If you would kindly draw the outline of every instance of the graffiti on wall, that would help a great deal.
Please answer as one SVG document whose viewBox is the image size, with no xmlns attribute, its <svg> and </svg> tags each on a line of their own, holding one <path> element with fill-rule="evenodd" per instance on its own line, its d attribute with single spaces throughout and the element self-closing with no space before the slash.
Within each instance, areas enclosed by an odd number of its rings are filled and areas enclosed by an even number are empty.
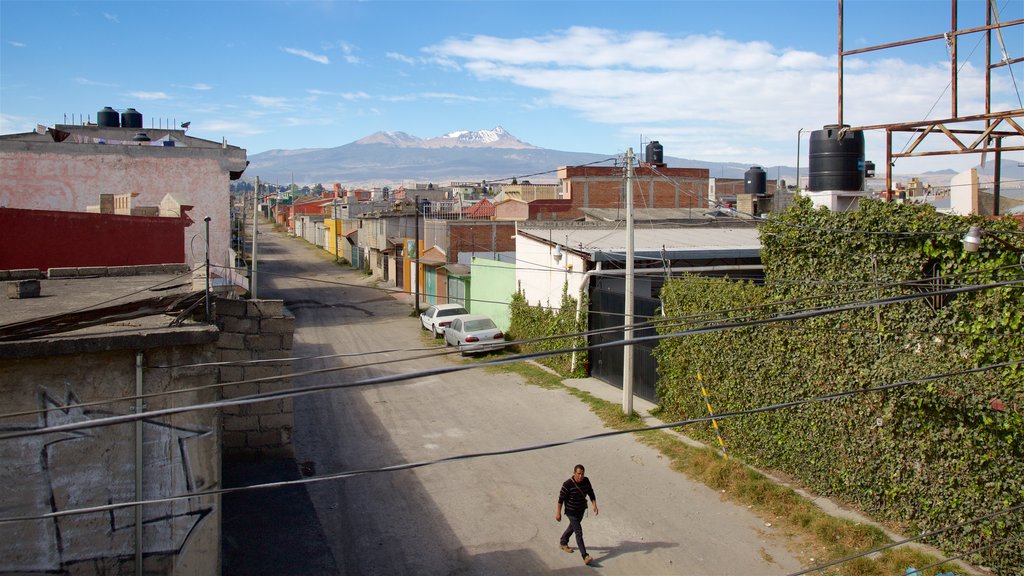
<svg viewBox="0 0 1024 576">
<path fill-rule="evenodd" d="M 130 423 L 0 441 L 0 501 L 0 517 L 33 516 L 66 510 L 137 500 L 135 484 L 135 423 Z M 79 562 L 134 562 L 136 509 L 129 507 L 114 510 L 0 524 L 0 540 L 6 551 L 0 556 L 0 571 L 62 571 Z M 143 501 L 216 487 L 215 438 L 211 431 L 170 425 L 156 421 L 143 421 Z M 193 499 L 143 506 L 143 553 L 147 558 L 182 554 L 213 510 L 209 502 Z M 43 409 L 34 425 L 0 426 L 0 431 L 29 430 L 111 416 L 117 413 L 78 407 L 79 399 L 69 388 L 61 399 L 43 388 L 39 393 L 39 407 Z"/>
</svg>

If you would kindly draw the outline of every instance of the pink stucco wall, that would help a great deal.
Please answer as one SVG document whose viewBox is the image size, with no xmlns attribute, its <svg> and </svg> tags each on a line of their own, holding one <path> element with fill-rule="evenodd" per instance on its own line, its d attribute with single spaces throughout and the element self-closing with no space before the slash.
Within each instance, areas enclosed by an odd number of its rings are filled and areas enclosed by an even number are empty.
<svg viewBox="0 0 1024 576">
<path fill-rule="evenodd" d="M 139 193 L 133 202 L 135 206 L 157 206 L 164 195 L 170 193 L 182 204 L 195 206 L 189 214 L 196 224 L 186 229 L 185 246 L 187 263 L 201 262 L 204 258 L 205 225 L 203 219 L 210 216 L 211 264 L 229 265 L 230 224 L 229 219 L 229 173 L 215 151 L 180 149 L 158 150 L 111 146 L 69 144 L 59 152 L 25 150 L 0 152 L 0 206 L 12 208 L 85 212 L 87 206 L 99 204 L 100 194 Z"/>
</svg>

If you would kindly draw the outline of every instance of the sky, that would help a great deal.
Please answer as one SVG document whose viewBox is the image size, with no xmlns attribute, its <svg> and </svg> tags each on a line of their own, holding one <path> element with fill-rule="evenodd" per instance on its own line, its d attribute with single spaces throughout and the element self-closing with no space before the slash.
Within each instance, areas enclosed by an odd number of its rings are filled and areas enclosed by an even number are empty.
<svg viewBox="0 0 1024 576">
<path fill-rule="evenodd" d="M 330 148 L 343 145 L 378 131 L 400 131 L 426 139 L 459 130 L 503 128 L 528 144 L 562 151 L 621 154 L 629 147 L 640 153 L 643 140 L 659 140 L 667 156 L 719 162 L 796 166 L 798 140 L 806 167 L 808 132 L 838 122 L 838 4 L 837 0 L 606 2 L 200 1 L 79 2 L 2 0 L 0 4 L 0 134 L 16 133 L 95 116 L 105 106 L 140 110 L 146 127 L 190 123 L 188 135 L 239 146 L 254 154 L 274 149 Z M 856 126 L 951 117 L 949 46 L 941 40 L 844 57 L 843 123 Z M 848 50 L 941 33 L 950 29 L 950 0 L 845 0 L 843 46 Z M 984 113 L 984 34 L 959 37 L 959 115 Z M 1024 109 L 1024 62 L 992 71 L 992 110 Z M 893 173 L 916 173 L 947 168 L 961 170 L 981 162 L 979 154 L 898 160 Z M 985 2 L 959 0 L 958 29 L 984 25 Z M 885 172 L 885 131 L 866 132 L 866 157 Z M 1010 59 L 1024 57 L 1024 25 L 1004 29 L 1003 42 Z M 998 0 L 1000 22 L 1024 19 L 1024 0 Z M 893 150 L 902 149 L 911 139 L 906 133 L 893 135 Z M 994 36 L 993 61 L 1003 58 Z M 1024 161 L 1020 152 L 1005 157 Z"/>
</svg>

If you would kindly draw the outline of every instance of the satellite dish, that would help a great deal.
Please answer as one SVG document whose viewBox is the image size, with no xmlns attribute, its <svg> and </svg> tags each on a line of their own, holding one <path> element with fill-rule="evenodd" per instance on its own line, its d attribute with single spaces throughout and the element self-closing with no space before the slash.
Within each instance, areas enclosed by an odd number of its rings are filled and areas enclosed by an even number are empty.
<svg viewBox="0 0 1024 576">
<path fill-rule="evenodd" d="M 190 125 L 190 121 L 188 121 L 181 123 L 181 125 L 180 125 L 182 129 L 188 129 Z"/>
</svg>

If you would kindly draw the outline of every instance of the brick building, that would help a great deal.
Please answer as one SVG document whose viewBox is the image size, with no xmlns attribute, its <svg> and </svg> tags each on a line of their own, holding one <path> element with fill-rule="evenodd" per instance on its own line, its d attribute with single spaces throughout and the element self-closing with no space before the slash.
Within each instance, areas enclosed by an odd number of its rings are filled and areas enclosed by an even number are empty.
<svg viewBox="0 0 1024 576">
<path fill-rule="evenodd" d="M 710 176 L 708 168 L 672 168 L 659 164 L 643 164 L 634 170 L 633 191 L 633 205 L 637 208 L 695 208 L 707 206 Z M 581 217 L 583 208 L 625 208 L 625 167 L 591 166 L 568 166 L 559 168 L 558 173 L 562 188 L 562 198 L 570 200 L 572 208 L 567 215 L 573 218 Z"/>
</svg>

